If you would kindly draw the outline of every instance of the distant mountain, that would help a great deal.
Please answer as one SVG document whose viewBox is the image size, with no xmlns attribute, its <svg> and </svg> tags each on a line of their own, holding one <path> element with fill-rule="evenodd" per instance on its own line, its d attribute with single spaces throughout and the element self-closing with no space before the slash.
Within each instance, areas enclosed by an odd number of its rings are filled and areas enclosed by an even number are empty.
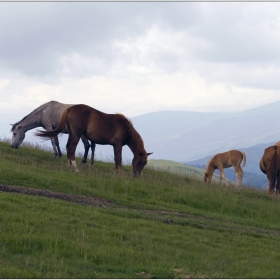
<svg viewBox="0 0 280 280">
<path fill-rule="evenodd" d="M 243 112 L 215 113 L 183 112 L 170 111 L 166 111 L 151 113 L 132 118 L 135 127 L 144 139 L 146 150 L 154 153 L 150 158 L 167 159 L 186 162 L 205 157 L 208 155 L 233 149 L 246 148 L 263 143 L 274 143 L 280 140 L 280 102 L 276 102 Z"/>
</svg>

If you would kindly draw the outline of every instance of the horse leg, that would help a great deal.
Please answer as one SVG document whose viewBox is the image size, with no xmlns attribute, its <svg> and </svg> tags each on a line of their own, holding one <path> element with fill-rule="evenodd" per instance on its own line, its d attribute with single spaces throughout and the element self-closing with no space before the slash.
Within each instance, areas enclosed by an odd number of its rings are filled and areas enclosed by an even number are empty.
<svg viewBox="0 0 280 280">
<path fill-rule="evenodd" d="M 51 138 L 52 147 L 53 147 L 54 158 L 56 158 L 58 154 L 57 151 L 56 147 L 55 138 Z"/>
<path fill-rule="evenodd" d="M 92 141 L 91 142 L 91 152 L 92 150 L 91 159 L 91 169 L 93 167 L 94 161 L 94 157 L 96 144 Z"/>
<path fill-rule="evenodd" d="M 76 148 L 80 138 L 79 136 L 74 136 L 69 134 L 69 136 L 66 147 L 67 151 L 68 163 L 68 167 L 69 167 L 75 172 L 79 172 L 75 159 L 75 154 Z"/>
<path fill-rule="evenodd" d="M 54 154 L 54 158 L 56 158 L 58 154 L 59 157 L 63 156 L 62 155 L 59 145 L 58 137 L 57 136 L 53 138 L 51 138 L 51 142 L 53 147 Z M 48 130 L 51 130 L 55 128 L 56 127 L 54 127 L 49 123 L 48 123 L 45 128 Z"/>
<path fill-rule="evenodd" d="M 115 168 L 115 172 L 117 173 L 121 173 L 122 171 L 122 145 L 114 145 L 114 152 Z"/>
<path fill-rule="evenodd" d="M 240 166 L 236 167 L 234 167 L 234 168 L 236 175 L 236 188 L 241 187 L 241 184 L 244 173 Z"/>
<path fill-rule="evenodd" d="M 229 185 L 226 178 L 224 171 L 225 170 L 221 167 L 218 167 L 218 168 L 220 172 L 220 185 L 222 181 L 222 179 L 224 179 L 226 186 L 230 186 Z"/>
<path fill-rule="evenodd" d="M 88 140 L 83 134 L 81 137 L 82 143 L 83 141 L 85 151 L 84 154 L 82 161 L 82 163 L 86 163 L 89 149 L 91 145 L 90 145 Z"/>
<path fill-rule="evenodd" d="M 272 177 L 270 173 L 267 173 L 267 177 L 269 181 L 269 191 L 268 189 L 269 194 L 275 193 L 274 192 L 275 188 L 276 178 L 273 177 L 273 175 Z"/>
<path fill-rule="evenodd" d="M 276 190 L 276 194 L 279 194 L 280 190 L 280 173 L 279 170 L 277 175 Z"/>
<path fill-rule="evenodd" d="M 269 181 L 269 194 L 273 194 L 275 191 L 275 181 L 271 178 Z"/>
<path fill-rule="evenodd" d="M 55 144 L 58 152 L 58 156 L 61 157 L 62 155 L 59 144 L 58 138 L 57 135 L 54 139 Z"/>
</svg>

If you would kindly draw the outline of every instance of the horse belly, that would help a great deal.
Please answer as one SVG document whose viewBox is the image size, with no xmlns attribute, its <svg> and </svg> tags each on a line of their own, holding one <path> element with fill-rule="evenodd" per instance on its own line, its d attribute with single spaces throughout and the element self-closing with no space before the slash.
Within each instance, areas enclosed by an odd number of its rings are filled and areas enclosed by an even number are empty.
<svg viewBox="0 0 280 280">
<path fill-rule="evenodd" d="M 92 128 L 87 129 L 85 133 L 85 136 L 92 141 L 97 144 L 103 145 L 107 145 L 108 144 L 113 145 L 113 138 L 114 138 L 111 132 L 101 127 L 94 127 L 96 128 L 90 127 Z"/>
</svg>

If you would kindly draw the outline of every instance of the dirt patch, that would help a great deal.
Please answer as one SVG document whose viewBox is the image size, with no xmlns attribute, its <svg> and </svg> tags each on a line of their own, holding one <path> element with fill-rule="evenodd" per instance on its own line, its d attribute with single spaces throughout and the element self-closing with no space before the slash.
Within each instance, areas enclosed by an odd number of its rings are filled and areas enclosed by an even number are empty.
<svg viewBox="0 0 280 280">
<path fill-rule="evenodd" d="M 64 201 L 73 202 L 85 205 L 92 205 L 101 207 L 106 208 L 112 206 L 116 206 L 116 204 L 105 199 L 94 197 L 88 197 L 62 193 L 47 190 L 43 190 L 18 186 L 13 186 L 0 184 L 0 191 L 11 192 L 12 192 L 29 195 L 40 196 L 57 199 L 64 200 Z"/>
<path fill-rule="evenodd" d="M 69 202 L 77 203 L 83 205 L 90 205 L 103 208 L 110 209 L 124 209 L 137 211 L 147 217 L 154 217 L 154 214 L 164 218 L 164 220 L 161 219 L 163 223 L 170 225 L 174 224 L 183 225 L 187 222 L 196 220 L 198 223 L 189 225 L 194 227 L 213 229 L 226 232 L 230 234 L 248 234 L 248 235 L 260 238 L 264 235 L 280 235 L 280 231 L 276 230 L 264 229 L 256 228 L 248 226 L 232 224 L 227 222 L 222 222 L 216 223 L 213 219 L 200 216 L 191 215 L 183 213 L 168 211 L 153 210 L 139 209 L 128 208 L 120 205 L 111 201 L 102 198 L 87 196 L 82 196 L 71 194 L 62 193 L 53 191 L 37 189 L 20 186 L 16 186 L 6 185 L 0 184 L 0 191 L 11 192 L 27 195 L 39 196 L 63 200 Z M 181 221 L 180 218 L 184 218 Z"/>
<path fill-rule="evenodd" d="M 21 194 L 37 196 L 41 196 L 50 198 L 63 200 L 68 202 L 72 202 L 84 205 L 91 205 L 100 207 L 105 208 L 123 208 L 118 204 L 108 200 L 102 198 L 87 196 L 78 196 L 78 195 L 62 193 L 53 191 L 37 189 L 20 186 L 16 186 L 6 185 L 0 184 L 0 191 L 19 193 Z M 147 210 L 143 210 L 132 209 L 142 213 L 145 215 L 152 213 L 157 214 L 161 216 L 174 216 L 184 218 L 188 218 L 205 220 L 207 218 L 187 214 L 169 211 Z M 172 219 L 167 219 L 162 222 L 169 224 L 175 223 Z M 122 207 L 126 209 L 127 207 Z"/>
</svg>

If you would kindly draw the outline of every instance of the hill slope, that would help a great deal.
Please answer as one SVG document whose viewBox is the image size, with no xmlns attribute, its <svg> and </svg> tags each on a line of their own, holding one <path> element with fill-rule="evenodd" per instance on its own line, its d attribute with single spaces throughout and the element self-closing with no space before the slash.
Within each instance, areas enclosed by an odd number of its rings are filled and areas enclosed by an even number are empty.
<svg viewBox="0 0 280 280">
<path fill-rule="evenodd" d="M 123 174 L 117 176 L 114 172 L 114 164 L 97 161 L 91 170 L 88 165 L 80 166 L 80 173 L 71 173 L 67 168 L 65 157 L 54 160 L 51 153 L 30 147 L 23 147 L 17 150 L 13 149 L 6 143 L 0 143 L 0 190 L 1 209 L 0 214 L 1 227 L 0 236 L 1 247 L 0 256 L 1 263 L 0 272 L 1 278 L 279 278 L 279 270 L 274 261 L 280 257 L 278 248 L 280 244 L 280 216 L 272 213 L 280 213 L 279 197 L 268 196 L 267 192 L 244 188 L 239 191 L 214 184 L 209 187 L 192 177 L 179 176 L 146 168 L 140 178 L 133 178 L 131 166 L 124 166 Z"/>
<path fill-rule="evenodd" d="M 241 148 L 240 150 L 246 153 L 246 166 L 243 168 L 244 172 L 243 182 L 245 185 L 258 187 L 262 187 L 266 188 L 268 183 L 267 177 L 262 173 L 259 167 L 259 162 L 264 152 L 265 148 L 276 143 L 272 142 L 263 144 L 265 143 L 260 144 L 247 148 Z M 205 169 L 206 165 L 211 158 L 215 154 L 213 154 L 206 157 L 189 162 L 185 162 L 185 164 L 199 168 Z M 232 167 L 225 170 L 226 177 L 230 180 L 235 181 L 235 173 Z M 218 174 L 219 172 L 217 171 L 214 173 Z"/>
<path fill-rule="evenodd" d="M 246 166 L 243 168 L 245 172 L 249 172 L 254 173 L 259 175 L 263 175 L 259 167 L 259 163 L 265 149 L 270 146 L 275 144 L 275 142 L 272 142 L 268 143 L 263 143 L 246 148 L 242 148 L 238 149 L 246 153 Z M 192 166 L 196 166 L 201 168 L 205 168 L 205 167 L 208 162 L 215 154 L 214 152 L 214 154 L 210 154 L 205 157 L 193 161 L 183 162 Z"/>
<path fill-rule="evenodd" d="M 203 164 L 183 164 L 178 162 L 167 160 L 148 160 L 148 166 L 153 168 L 156 170 L 160 170 L 170 172 L 175 174 L 189 176 L 195 178 L 202 181 L 204 176 L 205 168 L 206 166 Z M 242 182 L 243 185 L 246 186 L 258 188 L 262 188 L 267 189 L 268 185 L 268 181 L 266 176 L 246 171 L 245 170 Z M 236 175 L 233 168 L 228 168 L 224 170 L 227 179 L 232 183 L 236 181 Z M 217 169 L 214 174 L 215 176 L 214 178 L 215 182 L 219 182 L 220 174 Z M 200 160 L 194 162 L 200 162 Z"/>
</svg>

